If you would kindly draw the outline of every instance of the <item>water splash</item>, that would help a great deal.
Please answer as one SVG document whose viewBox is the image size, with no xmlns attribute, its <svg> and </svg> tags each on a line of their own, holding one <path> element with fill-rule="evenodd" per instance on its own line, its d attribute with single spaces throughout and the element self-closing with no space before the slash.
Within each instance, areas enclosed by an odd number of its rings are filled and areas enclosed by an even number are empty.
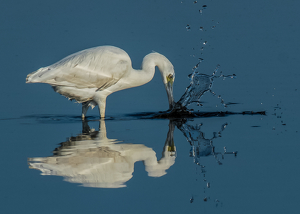
<svg viewBox="0 0 300 214">
<path fill-rule="evenodd" d="M 216 75 L 219 69 L 220 65 L 217 65 L 212 75 L 202 74 L 197 71 L 198 68 L 202 60 L 203 59 L 199 58 L 199 62 L 194 66 L 193 71 L 189 76 L 189 77 L 191 81 L 189 86 L 187 87 L 185 92 L 180 99 L 175 105 L 175 108 L 180 109 L 184 108 L 193 103 L 196 103 L 201 106 L 200 99 L 206 92 L 209 92 L 221 100 L 221 104 L 225 107 L 227 107 L 227 106 L 221 96 L 221 95 L 216 96 L 216 93 L 211 90 L 215 78 L 236 78 L 235 74 L 231 75 L 223 75 L 220 71 L 220 75 Z"/>
</svg>

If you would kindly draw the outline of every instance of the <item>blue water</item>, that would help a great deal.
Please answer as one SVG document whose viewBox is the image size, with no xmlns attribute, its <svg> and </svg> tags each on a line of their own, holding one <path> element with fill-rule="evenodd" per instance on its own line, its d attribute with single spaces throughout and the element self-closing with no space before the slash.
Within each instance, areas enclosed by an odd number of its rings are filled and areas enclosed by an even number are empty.
<svg viewBox="0 0 300 214">
<path fill-rule="evenodd" d="M 299 82 L 300 76 L 298 71 L 300 30 L 298 20 L 299 2 L 276 0 L 242 2 L 232 1 L 136 1 L 129 1 L 91 2 L 71 1 L 4 1 L 0 10 L 2 75 L 0 81 L 2 103 L 0 117 L 2 152 L 0 182 L 2 186 L 0 196 L 1 213 L 189 213 L 298 213 L 298 206 L 300 186 L 299 160 Z M 105 123 L 107 138 L 116 145 L 107 150 L 107 146 L 100 151 L 101 142 L 95 141 L 98 131 L 103 131 L 99 123 L 97 110 L 89 110 L 88 117 L 89 135 L 80 118 L 81 106 L 71 102 L 54 92 L 49 85 L 37 84 L 25 84 L 26 75 L 41 67 L 49 65 L 72 53 L 86 48 L 107 44 L 114 45 L 127 51 L 132 59 L 133 67 L 139 68 L 143 57 L 153 50 L 165 55 L 174 64 L 176 75 L 174 86 L 174 97 L 177 102 L 191 82 L 188 76 L 200 60 L 197 72 L 210 76 L 217 64 L 225 76 L 235 74 L 237 78 L 215 78 L 212 89 L 216 95 L 207 92 L 200 98 L 201 105 L 192 104 L 187 107 L 202 112 L 221 112 L 266 111 L 266 115 L 222 115 L 175 120 L 163 119 L 152 119 L 140 116 L 167 110 L 168 103 L 160 75 L 156 74 L 151 82 L 143 86 L 114 93 L 108 97 Z M 87 179 L 75 180 L 76 173 L 71 174 L 66 170 L 58 170 L 60 166 L 80 166 L 78 159 L 85 159 L 82 172 L 100 168 L 106 151 L 110 151 L 130 167 L 125 169 L 128 176 L 122 183 L 123 188 L 96 188 L 86 185 Z M 53 168 L 44 175 L 29 165 L 33 158 L 47 158 L 52 160 Z M 153 166 L 164 165 L 164 169 L 158 172 Z M 127 148 L 141 148 L 136 154 Z M 225 109 L 218 95 L 228 104 Z M 61 151 L 64 157 L 53 157 Z M 83 142 L 90 138 L 94 141 Z"/>
</svg>

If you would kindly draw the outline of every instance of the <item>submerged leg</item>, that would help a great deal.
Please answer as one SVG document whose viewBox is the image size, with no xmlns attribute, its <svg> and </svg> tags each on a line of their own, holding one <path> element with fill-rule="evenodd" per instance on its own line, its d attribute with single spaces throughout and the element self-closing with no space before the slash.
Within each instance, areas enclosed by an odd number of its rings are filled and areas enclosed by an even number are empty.
<svg viewBox="0 0 300 214">
<path fill-rule="evenodd" d="M 82 120 L 84 120 L 89 107 L 89 102 L 83 102 L 82 105 Z"/>
</svg>

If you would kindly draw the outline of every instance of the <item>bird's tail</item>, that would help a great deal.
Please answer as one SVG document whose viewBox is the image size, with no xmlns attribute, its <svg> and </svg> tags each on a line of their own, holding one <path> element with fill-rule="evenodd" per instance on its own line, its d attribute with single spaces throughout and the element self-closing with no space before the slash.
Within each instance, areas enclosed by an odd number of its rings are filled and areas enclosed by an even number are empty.
<svg viewBox="0 0 300 214">
<path fill-rule="evenodd" d="M 26 83 L 31 83 L 31 78 L 32 80 L 31 76 L 35 73 L 37 73 L 35 72 L 37 71 L 33 72 L 27 75 L 26 79 Z"/>
<path fill-rule="evenodd" d="M 46 68 L 42 68 L 38 69 L 38 70 L 31 73 L 27 75 L 26 79 L 26 83 L 34 83 L 43 82 L 42 78 L 41 77 L 49 70 Z"/>
</svg>

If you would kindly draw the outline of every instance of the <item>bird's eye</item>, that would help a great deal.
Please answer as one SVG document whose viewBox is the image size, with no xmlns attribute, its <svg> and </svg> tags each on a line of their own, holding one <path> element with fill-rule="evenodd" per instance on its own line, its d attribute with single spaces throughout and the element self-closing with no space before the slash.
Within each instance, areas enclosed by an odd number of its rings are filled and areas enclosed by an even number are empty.
<svg viewBox="0 0 300 214">
<path fill-rule="evenodd" d="M 166 78 L 167 82 L 171 84 L 173 84 L 174 80 L 174 76 L 171 74 L 169 74 Z"/>
</svg>

